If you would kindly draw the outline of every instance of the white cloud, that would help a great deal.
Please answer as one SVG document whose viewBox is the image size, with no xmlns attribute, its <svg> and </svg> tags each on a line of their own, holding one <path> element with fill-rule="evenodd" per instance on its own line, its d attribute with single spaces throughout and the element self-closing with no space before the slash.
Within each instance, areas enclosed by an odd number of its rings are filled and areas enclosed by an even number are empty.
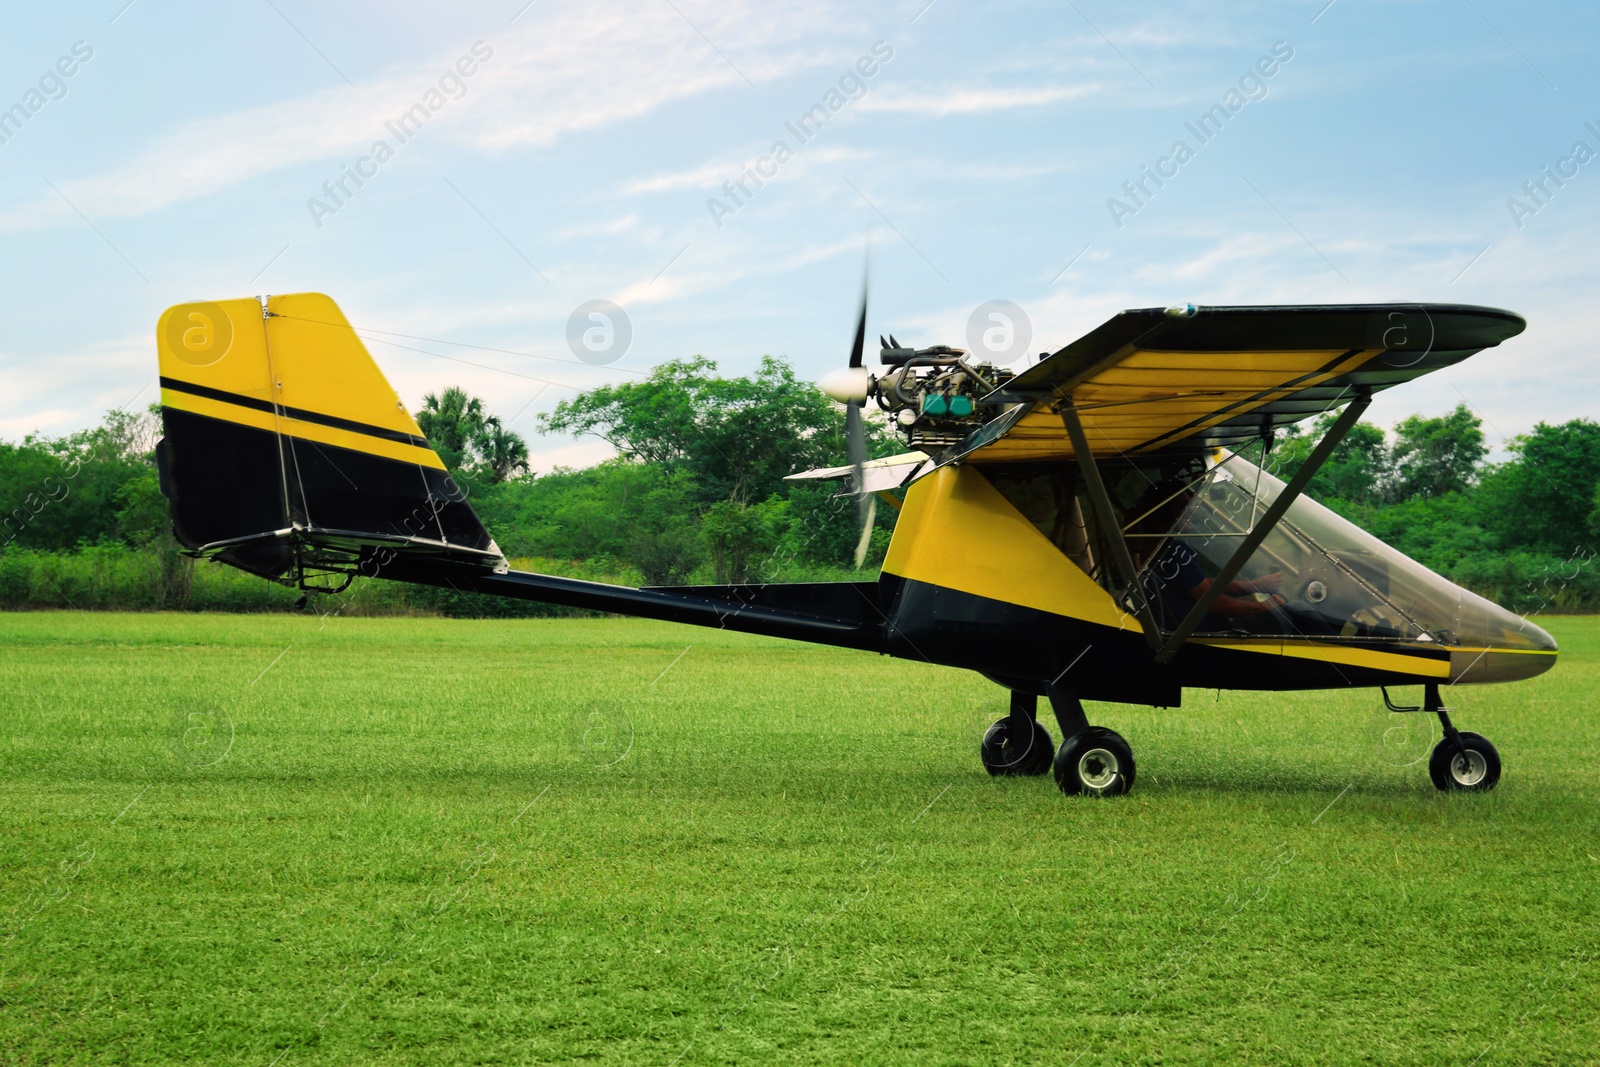
<svg viewBox="0 0 1600 1067">
<path fill-rule="evenodd" d="M 0 439 L 16 440 L 36 431 L 49 436 L 61 436 L 94 424 L 105 411 L 117 408 L 141 409 L 159 400 L 156 370 L 148 334 L 90 344 L 71 351 L 53 353 L 47 356 L 0 354 L 0 372 L 9 386 L 8 394 L 15 399 L 0 416 Z"/>
<path fill-rule="evenodd" d="M 934 117 L 943 117 L 956 114 L 973 114 L 1047 105 L 1086 98 L 1100 93 L 1105 87 L 1101 82 L 1070 86 L 956 88 L 928 91 L 886 92 L 865 97 L 858 106 L 863 111 L 901 112 Z"/>
<path fill-rule="evenodd" d="M 630 214 L 625 216 L 589 224 L 570 227 L 557 231 L 556 236 L 562 239 L 596 236 L 613 236 L 638 229 L 642 221 L 638 214 Z"/>
<path fill-rule="evenodd" d="M 682 273 L 674 276 L 658 278 L 652 281 L 641 281 L 627 287 L 618 294 L 615 302 L 624 307 L 671 301 L 705 288 L 700 282 L 709 280 L 709 276 L 701 275 L 698 279 L 685 277 Z"/>
<path fill-rule="evenodd" d="M 488 152 L 548 145 L 567 133 L 600 128 L 649 113 L 675 101 L 726 88 L 746 89 L 743 74 L 765 80 L 831 60 L 832 50 L 821 47 L 809 53 L 793 50 L 792 19 L 806 17 L 826 27 L 817 11 L 774 11 L 764 4 L 756 18 L 737 8 L 694 14 L 695 24 L 719 44 L 721 55 L 669 5 L 641 0 L 615 9 L 577 3 L 540 5 L 514 29 L 484 39 L 493 54 L 467 82 L 465 96 L 448 100 L 428 120 L 422 135 L 451 139 Z M 380 139 L 398 140 L 384 128 L 421 99 L 474 43 L 465 39 L 441 50 L 431 63 L 391 72 L 366 85 L 334 87 L 303 97 L 177 125 L 136 156 L 93 176 L 58 184 L 69 202 L 92 218 L 133 217 L 229 188 L 272 171 L 321 160 L 353 162 Z M 71 210 L 52 192 L 0 215 L 0 232 L 37 229 L 73 219 Z M 738 71 L 724 55 L 741 57 Z"/>
<path fill-rule="evenodd" d="M 744 160 L 727 158 L 680 171 L 662 173 L 627 183 L 620 191 L 624 195 L 690 189 L 719 189 L 724 182 L 738 180 L 752 161 L 759 159 L 771 144 L 763 145 Z M 805 167 L 872 158 L 876 154 L 869 150 L 838 146 L 808 150 L 802 146 L 791 163 L 783 166 L 771 181 L 779 180 L 792 168 Z"/>
<path fill-rule="evenodd" d="M 697 188 L 714 188 L 722 181 L 738 175 L 741 164 L 719 161 L 682 171 L 659 174 L 627 183 L 621 190 L 622 194 L 629 195 Z"/>
<path fill-rule="evenodd" d="M 852 236 L 830 244 L 802 247 L 782 256 L 748 256 L 744 247 L 701 245 L 700 255 L 695 261 L 678 263 L 666 274 L 652 281 L 641 281 L 623 290 L 615 299 L 624 307 L 671 302 L 704 292 L 714 292 L 746 278 L 779 275 L 843 255 L 861 256 L 868 243 L 860 237 Z M 684 258 L 695 255 L 691 250 Z"/>
</svg>

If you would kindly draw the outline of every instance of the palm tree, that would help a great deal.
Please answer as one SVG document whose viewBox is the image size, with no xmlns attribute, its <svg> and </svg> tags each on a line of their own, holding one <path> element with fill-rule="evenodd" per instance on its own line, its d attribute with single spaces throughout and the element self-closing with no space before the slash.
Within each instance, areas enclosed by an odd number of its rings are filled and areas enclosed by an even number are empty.
<svg viewBox="0 0 1600 1067">
<path fill-rule="evenodd" d="M 489 416 L 484 421 L 472 443 L 474 451 L 480 459 L 484 473 L 491 482 L 498 483 L 506 480 L 519 470 L 524 471 L 528 469 L 529 453 L 524 440 L 517 434 L 504 428 L 498 416 Z"/>
<path fill-rule="evenodd" d="M 446 466 L 455 469 L 461 467 L 468 455 L 469 447 L 483 431 L 487 417 L 481 400 L 470 396 L 460 387 L 449 387 L 437 396 L 431 393 L 425 396 L 422 410 L 417 413 L 416 418 L 419 426 Z"/>
<path fill-rule="evenodd" d="M 453 472 L 466 468 L 474 475 L 496 484 L 528 469 L 529 453 L 524 440 L 517 434 L 505 428 L 499 417 L 487 414 L 483 401 L 458 387 L 449 387 L 439 394 L 426 394 L 422 408 L 416 415 L 417 423 L 438 455 Z"/>
</svg>

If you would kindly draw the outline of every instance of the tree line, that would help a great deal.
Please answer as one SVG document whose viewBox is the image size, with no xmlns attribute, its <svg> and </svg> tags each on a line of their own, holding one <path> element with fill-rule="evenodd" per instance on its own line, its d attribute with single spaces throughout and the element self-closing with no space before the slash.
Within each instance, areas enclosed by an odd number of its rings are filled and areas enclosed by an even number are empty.
<svg viewBox="0 0 1600 1067">
<path fill-rule="evenodd" d="M 644 379 L 577 394 L 540 419 L 539 432 L 598 436 L 617 448 L 617 457 L 586 469 L 530 474 L 527 442 L 488 411 L 484 401 L 454 387 L 426 396 L 415 418 L 506 555 L 541 571 L 634 584 L 817 580 L 873 575 L 852 570 L 858 532 L 852 501 L 837 497 L 837 482 L 785 482 L 789 472 L 839 463 L 846 452 L 844 413 L 781 359 L 765 358 L 748 377 L 721 376 L 713 362 L 699 357 L 660 364 Z M 292 603 L 294 595 L 227 568 L 193 565 L 174 539 L 155 470 L 154 445 L 160 435 L 159 408 L 109 412 L 99 426 L 60 437 L 33 435 L 0 447 L 0 608 L 77 607 L 266 609 Z M 372 594 L 372 610 L 441 610 L 452 614 L 560 614 L 544 605 L 514 606 L 420 589 Z M 874 531 L 869 569 L 885 552 L 893 520 L 882 514 Z M 893 453 L 897 443 L 876 429 L 868 442 L 873 456 Z"/>
<path fill-rule="evenodd" d="M 592 467 L 533 476 L 524 473 L 508 478 L 482 460 L 458 468 L 473 505 L 506 555 L 603 561 L 636 571 L 647 584 L 718 583 L 839 577 L 849 570 L 859 534 L 852 502 L 838 497 L 836 482 L 785 482 L 784 476 L 805 469 L 839 464 L 846 453 L 844 412 L 779 358 L 765 357 L 751 375 L 723 377 L 712 360 L 696 357 L 662 363 L 641 380 L 599 387 L 562 401 L 539 421 L 539 432 L 598 437 L 613 446 L 619 455 Z M 418 420 L 431 441 L 447 442 L 474 437 L 474 416 L 458 406 L 439 403 L 440 410 L 462 411 L 460 425 L 442 425 L 436 416 Z M 893 454 L 898 444 L 880 429 L 868 440 L 872 455 Z M 893 520 L 885 516 L 872 536 L 875 560 L 885 551 Z"/>
<path fill-rule="evenodd" d="M 795 470 L 841 464 L 846 453 L 844 413 L 781 359 L 766 357 L 748 376 L 723 376 L 712 361 L 698 357 L 661 363 L 642 379 L 580 392 L 540 418 L 537 433 L 598 437 L 616 448 L 616 457 L 591 467 L 532 474 L 526 441 L 459 387 L 426 396 L 416 419 L 507 556 L 530 568 L 639 585 L 870 578 L 893 530 L 893 509 L 880 508 L 867 571 L 853 572 L 856 512 L 835 481 L 784 482 Z M 1437 572 L 1518 611 L 1600 611 L 1600 583 L 1591 560 L 1600 541 L 1600 425 L 1585 419 L 1537 426 L 1506 444 L 1507 459 L 1492 462 L 1480 419 L 1463 405 L 1439 417 L 1410 416 L 1391 430 L 1358 422 L 1309 485 L 1308 494 Z M 195 567 L 175 543 L 152 461 L 160 416 L 152 410 L 109 413 L 98 426 L 59 438 L 34 435 L 0 448 L 0 608 L 51 606 L 265 608 L 289 603 L 294 595 L 221 567 Z M 510 608 L 413 590 L 371 593 L 369 609 L 505 614 Z M 1276 442 L 1268 466 L 1291 477 L 1336 415 L 1331 413 Z M 885 429 L 873 428 L 868 451 L 877 457 L 901 450 Z M 537 604 L 516 612 L 545 613 Z"/>
<path fill-rule="evenodd" d="M 1508 459 L 1491 464 L 1481 419 L 1463 403 L 1442 417 L 1409 416 L 1388 432 L 1370 423 L 1358 422 L 1308 484 L 1306 493 L 1407 555 L 1464 586 L 1520 612 L 1600 610 L 1600 584 L 1594 561 L 1600 542 L 1600 424 L 1581 418 L 1554 425 L 1543 422 L 1504 443 Z M 1278 444 L 1268 464 L 1282 477 L 1291 477 L 1338 414 L 1332 411 Z"/>
</svg>

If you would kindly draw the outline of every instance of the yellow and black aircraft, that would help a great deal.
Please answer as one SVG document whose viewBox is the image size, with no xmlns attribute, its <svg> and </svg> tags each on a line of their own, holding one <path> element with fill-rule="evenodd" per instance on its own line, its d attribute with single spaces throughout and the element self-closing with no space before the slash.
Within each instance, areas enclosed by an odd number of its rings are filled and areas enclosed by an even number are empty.
<svg viewBox="0 0 1600 1067">
<path fill-rule="evenodd" d="M 192 552 L 310 592 L 336 592 L 363 575 L 842 646 L 977 671 L 1011 691 L 1010 711 L 984 735 L 980 757 L 992 775 L 1046 773 L 1068 794 L 1122 794 L 1136 778 L 1132 749 L 1116 732 L 1088 724 L 1081 699 L 1179 707 L 1184 687 L 1281 691 L 1380 686 L 1391 709 L 1437 713 L 1444 730 L 1429 767 L 1440 790 L 1490 790 L 1500 777 L 1500 758 L 1488 740 L 1452 725 L 1440 687 L 1530 678 L 1553 666 L 1557 646 L 1545 631 L 1436 575 L 1303 495 L 1302 490 L 1379 391 L 1457 362 L 1520 333 L 1526 324 L 1509 311 L 1458 305 L 1179 307 L 1129 310 L 1020 373 L 969 361 L 959 349 L 881 343 L 882 376 L 864 367 L 865 299 L 849 363 L 822 383 L 847 408 L 851 464 L 795 477 L 845 477 L 866 518 L 880 496 L 901 510 L 880 577 L 868 582 L 633 588 L 513 571 L 333 300 L 317 293 L 175 305 L 157 325 L 164 437 L 156 454 L 177 537 Z M 1287 481 L 1274 474 L 1273 442 L 1282 427 L 1343 407 Z M 860 420 L 867 402 L 876 402 L 914 451 L 867 462 Z M 1063 738 L 1059 750 L 1036 717 L 1037 697 L 1048 696 Z M 1396 708 L 1385 687 L 1423 685 L 1421 706 Z"/>
</svg>

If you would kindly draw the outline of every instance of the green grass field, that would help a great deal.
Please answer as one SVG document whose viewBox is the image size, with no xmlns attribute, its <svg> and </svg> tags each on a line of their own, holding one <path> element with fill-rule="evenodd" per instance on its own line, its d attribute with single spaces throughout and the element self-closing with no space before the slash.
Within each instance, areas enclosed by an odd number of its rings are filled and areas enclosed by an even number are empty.
<svg viewBox="0 0 1600 1067">
<path fill-rule="evenodd" d="M 1091 705 L 1090 717 L 1127 735 L 1140 763 L 1134 794 L 1109 801 L 1063 798 L 1049 779 L 990 780 L 976 758 L 978 735 L 1004 708 L 1004 692 L 973 675 L 850 652 L 629 620 L 468 621 L 58 613 L 1 615 L 0 1063 L 440 1064 L 590 1061 L 625 1063 L 1591 1063 L 1600 1061 L 1600 759 L 1594 696 L 1600 670 L 1600 619 L 1547 619 L 1565 651 L 1554 672 L 1529 683 L 1450 692 L 1458 723 L 1495 741 L 1507 770 L 1492 795 L 1439 796 L 1427 779 L 1431 718 L 1387 716 L 1375 691 L 1284 696 L 1189 691 L 1181 712 Z"/>
</svg>

